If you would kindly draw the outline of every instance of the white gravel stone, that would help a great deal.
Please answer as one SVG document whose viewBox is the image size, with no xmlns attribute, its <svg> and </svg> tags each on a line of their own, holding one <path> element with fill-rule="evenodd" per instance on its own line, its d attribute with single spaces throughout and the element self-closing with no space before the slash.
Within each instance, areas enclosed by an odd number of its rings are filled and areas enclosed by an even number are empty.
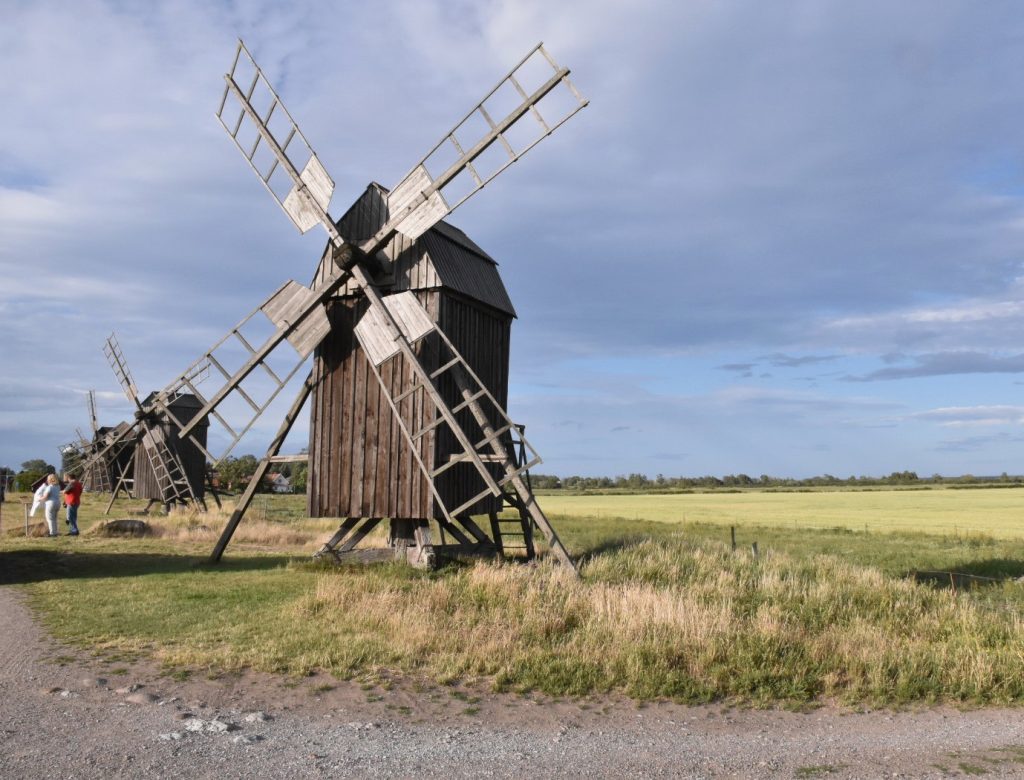
<svg viewBox="0 0 1024 780">
<path fill-rule="evenodd" d="M 142 692 L 135 692 L 137 693 L 130 694 L 125 697 L 125 701 L 136 704 L 149 704 L 158 700 L 158 697 L 150 693 Z"/>
</svg>

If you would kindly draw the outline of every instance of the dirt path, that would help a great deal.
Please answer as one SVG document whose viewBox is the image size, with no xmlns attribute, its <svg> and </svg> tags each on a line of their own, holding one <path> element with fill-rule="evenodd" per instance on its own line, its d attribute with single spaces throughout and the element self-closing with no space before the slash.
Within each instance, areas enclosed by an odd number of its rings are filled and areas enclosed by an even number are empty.
<svg viewBox="0 0 1024 780">
<path fill-rule="evenodd" d="M 149 665 L 75 660 L 82 652 L 55 645 L 33 620 L 19 589 L 0 585 L 0 775 L 4 778 L 231 777 L 404 777 L 422 774 L 457 777 L 850 777 L 1024 777 L 1024 711 L 992 710 L 962 713 L 946 708 L 910 713 L 851 714 L 827 707 L 807 714 L 659 704 L 640 708 L 628 701 L 604 698 L 567 702 L 408 684 L 370 688 L 320 677 L 295 681 L 253 674 L 218 680 L 171 680 Z"/>
</svg>

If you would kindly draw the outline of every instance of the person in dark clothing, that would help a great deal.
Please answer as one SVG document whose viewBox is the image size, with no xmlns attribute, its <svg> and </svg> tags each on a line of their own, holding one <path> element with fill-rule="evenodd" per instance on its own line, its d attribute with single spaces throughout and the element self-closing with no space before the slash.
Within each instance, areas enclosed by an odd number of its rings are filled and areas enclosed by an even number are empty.
<svg viewBox="0 0 1024 780">
<path fill-rule="evenodd" d="M 69 527 L 69 535 L 75 536 L 79 534 L 79 530 L 77 524 L 77 515 L 80 504 L 83 487 L 75 474 L 65 474 L 66 486 L 63 491 L 63 499 L 66 510 L 66 521 Z"/>
</svg>

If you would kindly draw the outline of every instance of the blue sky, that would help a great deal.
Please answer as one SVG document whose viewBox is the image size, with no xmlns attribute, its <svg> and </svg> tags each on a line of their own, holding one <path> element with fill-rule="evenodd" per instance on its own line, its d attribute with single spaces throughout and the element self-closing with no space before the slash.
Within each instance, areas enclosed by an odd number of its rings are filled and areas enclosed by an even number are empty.
<svg viewBox="0 0 1024 780">
<path fill-rule="evenodd" d="M 288 277 L 308 283 L 324 240 L 322 232 L 299 236 L 253 177 L 213 117 L 237 37 L 244 38 L 338 184 L 331 211 L 338 216 L 372 179 L 391 186 L 539 39 L 567 66 L 592 105 L 450 217 L 498 260 L 520 318 L 514 326 L 510 410 L 546 460 L 540 471 L 561 474 L 766 474 L 1021 473 L 1024 367 L 1024 131 L 1024 19 L 1016 3 L 791 1 L 457 2 L 128 3 L 0 2 L 0 466 L 40 456 L 55 462 L 57 446 L 87 427 L 85 392 L 98 390 L 101 422 L 111 425 L 131 413 L 100 351 L 107 333 L 115 330 L 141 389 L 161 388 Z M 270 415 L 237 452 L 258 452 L 278 420 Z"/>
</svg>

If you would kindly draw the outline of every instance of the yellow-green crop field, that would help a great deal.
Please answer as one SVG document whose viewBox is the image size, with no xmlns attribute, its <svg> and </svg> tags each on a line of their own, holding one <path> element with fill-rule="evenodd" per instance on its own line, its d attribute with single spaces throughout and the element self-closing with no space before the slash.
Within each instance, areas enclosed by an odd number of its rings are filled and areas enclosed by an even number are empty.
<svg viewBox="0 0 1024 780">
<path fill-rule="evenodd" d="M 791 492 L 744 491 L 677 494 L 583 495 L 549 493 L 540 497 L 540 505 L 549 516 L 617 518 L 675 523 L 712 523 L 725 525 L 803 528 L 845 528 L 858 531 L 906 531 L 945 535 L 965 535 L 982 534 L 1004 539 L 1024 539 L 1024 488 L 939 489 L 921 490 L 882 490 Z"/>
</svg>

